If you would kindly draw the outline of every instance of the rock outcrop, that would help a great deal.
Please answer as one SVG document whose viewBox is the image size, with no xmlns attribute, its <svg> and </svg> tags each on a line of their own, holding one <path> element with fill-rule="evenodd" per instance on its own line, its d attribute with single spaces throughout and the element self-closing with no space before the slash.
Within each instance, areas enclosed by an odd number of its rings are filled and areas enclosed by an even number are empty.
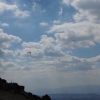
<svg viewBox="0 0 100 100">
<path fill-rule="evenodd" d="M 23 86 L 21 86 L 16 83 L 11 83 L 13 82 L 9 83 L 4 79 L 1 79 L 0 77 L 0 95 L 4 94 L 7 95 L 5 94 L 12 95 L 16 95 L 15 97 L 17 98 L 16 96 L 18 95 L 20 95 L 24 97 L 25 99 L 22 100 L 50 100 L 52 99 L 46 94 L 45 95 L 41 97 L 37 95 L 33 94 L 30 92 L 25 92 L 24 88 L 25 90 L 25 87 Z M 1 99 L 0 100 L 6 100 L 8 99 L 3 99 L 5 98 Z M 10 97 L 8 100 L 11 100 Z M 18 99 L 19 100 L 20 100 L 22 99 Z M 0 96 L 0 98 L 1 98 L 1 97 Z M 17 100 L 17 99 L 16 99 L 16 100 Z"/>
</svg>

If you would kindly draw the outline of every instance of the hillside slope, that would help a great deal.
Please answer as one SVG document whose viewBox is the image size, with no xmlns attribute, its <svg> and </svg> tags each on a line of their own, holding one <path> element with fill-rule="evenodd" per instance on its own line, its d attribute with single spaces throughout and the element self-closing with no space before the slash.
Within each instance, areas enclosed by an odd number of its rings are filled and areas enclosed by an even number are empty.
<svg viewBox="0 0 100 100">
<path fill-rule="evenodd" d="M 0 77 L 0 100 L 51 100 L 51 99 L 46 93 L 45 95 L 41 97 L 37 95 L 33 94 L 29 92 L 25 92 L 24 89 L 26 87 L 22 86 L 21 86 L 16 83 L 8 83 L 5 79 L 1 79 Z"/>
</svg>

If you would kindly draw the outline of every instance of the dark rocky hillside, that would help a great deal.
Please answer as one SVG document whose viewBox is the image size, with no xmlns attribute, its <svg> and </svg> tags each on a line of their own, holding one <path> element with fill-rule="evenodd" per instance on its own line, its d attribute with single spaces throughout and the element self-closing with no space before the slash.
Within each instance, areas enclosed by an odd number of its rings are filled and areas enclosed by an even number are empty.
<svg viewBox="0 0 100 100">
<path fill-rule="evenodd" d="M 51 100 L 51 99 L 46 93 L 45 95 L 41 97 L 37 95 L 33 94 L 29 92 L 25 92 L 25 89 L 24 91 L 25 87 L 23 86 L 21 86 L 16 83 L 11 83 L 13 82 L 9 83 L 4 79 L 1 79 L 0 77 L 0 100 Z"/>
</svg>

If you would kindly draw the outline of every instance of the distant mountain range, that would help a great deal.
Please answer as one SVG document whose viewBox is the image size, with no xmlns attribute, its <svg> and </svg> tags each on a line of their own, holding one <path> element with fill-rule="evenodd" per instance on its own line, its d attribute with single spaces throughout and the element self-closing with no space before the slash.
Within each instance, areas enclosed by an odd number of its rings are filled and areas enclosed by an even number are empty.
<svg viewBox="0 0 100 100">
<path fill-rule="evenodd" d="M 88 94 L 52 94 L 48 95 L 50 96 L 52 100 L 100 100 L 100 95 L 92 93 Z"/>
<path fill-rule="evenodd" d="M 76 94 L 76 93 L 80 94 L 84 94 L 91 93 L 100 94 L 100 85 L 84 85 L 86 86 L 80 85 L 76 85 L 78 86 L 73 86 L 60 88 L 50 89 L 39 89 L 35 90 L 37 89 L 33 90 L 29 90 L 33 93 L 40 94 L 41 95 L 47 93 L 48 94 L 52 94 L 63 93 L 67 93 Z"/>
</svg>

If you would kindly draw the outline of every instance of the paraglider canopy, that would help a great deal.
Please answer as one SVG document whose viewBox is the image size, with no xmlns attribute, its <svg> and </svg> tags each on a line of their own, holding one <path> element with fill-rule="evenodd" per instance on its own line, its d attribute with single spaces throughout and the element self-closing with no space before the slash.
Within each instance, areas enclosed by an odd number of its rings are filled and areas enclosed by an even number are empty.
<svg viewBox="0 0 100 100">
<path fill-rule="evenodd" d="M 71 41 L 75 42 L 75 39 L 74 39 Z"/>
<path fill-rule="evenodd" d="M 27 54 L 31 54 L 30 50 L 28 53 L 27 51 Z"/>
</svg>

